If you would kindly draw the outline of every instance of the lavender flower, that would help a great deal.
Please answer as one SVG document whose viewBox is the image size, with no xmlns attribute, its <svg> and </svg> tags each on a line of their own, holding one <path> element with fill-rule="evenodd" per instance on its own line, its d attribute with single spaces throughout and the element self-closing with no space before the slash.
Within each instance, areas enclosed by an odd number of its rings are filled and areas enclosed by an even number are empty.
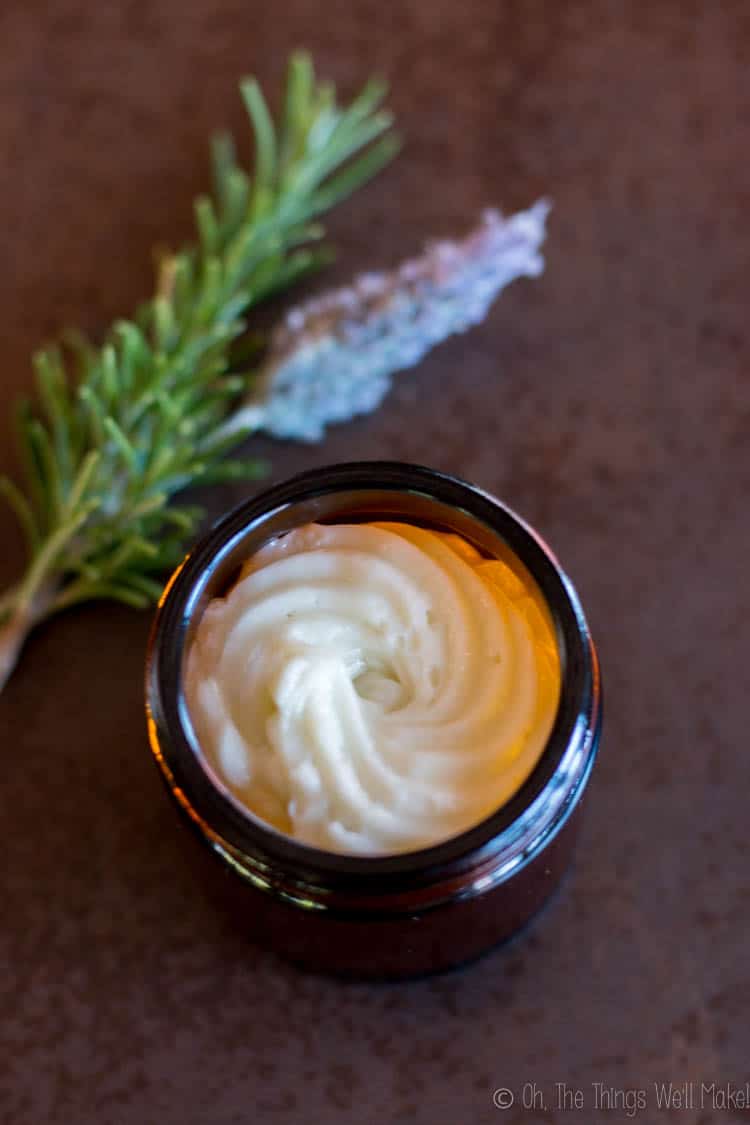
<svg viewBox="0 0 750 1125">
<path fill-rule="evenodd" d="M 441 241 L 428 246 L 423 256 L 406 262 L 394 271 L 363 274 L 352 286 L 328 293 L 291 311 L 271 337 L 268 356 L 255 381 L 247 403 L 235 413 L 226 429 L 259 428 L 277 437 L 318 442 L 327 425 L 373 411 L 387 394 L 393 374 L 416 364 L 435 344 L 482 321 L 498 292 L 517 277 L 540 275 L 544 265 L 540 252 L 549 205 L 542 200 L 526 211 L 505 219 L 497 211 L 486 211 L 479 226 L 460 242 Z"/>
</svg>

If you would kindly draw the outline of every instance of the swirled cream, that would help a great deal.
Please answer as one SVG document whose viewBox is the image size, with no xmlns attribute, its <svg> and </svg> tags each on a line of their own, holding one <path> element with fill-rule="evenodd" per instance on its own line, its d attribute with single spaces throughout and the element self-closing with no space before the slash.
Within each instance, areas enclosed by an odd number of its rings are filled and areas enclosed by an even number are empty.
<svg viewBox="0 0 750 1125">
<path fill-rule="evenodd" d="M 267 544 L 247 561 L 230 593 L 208 604 L 188 654 L 185 697 L 199 744 L 218 776 L 251 813 L 302 842 L 331 851 L 365 855 L 396 853 L 432 845 L 471 827 L 505 803 L 528 777 L 544 748 L 556 715 L 560 686 L 560 663 L 551 620 L 538 592 L 503 561 L 486 558 L 460 537 L 407 524 L 380 523 L 303 526 Z"/>
</svg>

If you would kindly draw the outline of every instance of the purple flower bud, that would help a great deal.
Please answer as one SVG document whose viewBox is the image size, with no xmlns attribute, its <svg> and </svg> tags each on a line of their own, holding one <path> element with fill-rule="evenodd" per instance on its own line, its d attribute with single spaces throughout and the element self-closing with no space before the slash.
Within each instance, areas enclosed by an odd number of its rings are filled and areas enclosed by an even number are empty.
<svg viewBox="0 0 750 1125">
<path fill-rule="evenodd" d="M 422 256 L 406 262 L 393 271 L 363 274 L 349 287 L 327 293 L 291 311 L 272 336 L 267 357 L 253 384 L 253 393 L 231 420 L 231 429 L 251 425 L 278 437 L 307 441 L 319 441 L 327 425 L 375 410 L 389 389 L 392 375 L 417 363 L 433 346 L 481 321 L 499 292 L 519 276 L 539 276 L 544 265 L 541 253 L 549 204 L 542 200 L 528 210 L 505 219 L 496 211 L 484 212 L 480 225 L 460 242 L 442 241 L 429 245 Z"/>
</svg>

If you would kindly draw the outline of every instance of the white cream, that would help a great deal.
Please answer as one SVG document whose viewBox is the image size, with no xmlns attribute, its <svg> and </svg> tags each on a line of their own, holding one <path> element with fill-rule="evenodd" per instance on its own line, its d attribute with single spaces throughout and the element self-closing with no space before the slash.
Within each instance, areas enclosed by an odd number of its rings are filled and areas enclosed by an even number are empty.
<svg viewBox="0 0 750 1125">
<path fill-rule="evenodd" d="M 306 526 L 266 545 L 249 560 L 228 596 L 209 603 L 188 656 L 186 691 L 188 709 L 201 747 L 225 784 L 251 812 L 301 841 L 330 851 L 371 855 L 409 851 L 438 842 L 472 826 L 503 804 L 523 783 L 542 753 L 556 715 L 560 680 L 559 659 L 550 622 L 537 597 L 503 562 L 484 559 L 462 539 L 401 523 Z"/>
</svg>

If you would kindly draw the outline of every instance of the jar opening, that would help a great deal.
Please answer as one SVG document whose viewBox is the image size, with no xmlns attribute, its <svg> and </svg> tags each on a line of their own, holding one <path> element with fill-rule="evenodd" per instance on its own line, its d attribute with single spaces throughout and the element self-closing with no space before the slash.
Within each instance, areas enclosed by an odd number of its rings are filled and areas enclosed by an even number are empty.
<svg viewBox="0 0 750 1125">
<path fill-rule="evenodd" d="M 583 613 L 570 583 L 546 545 L 520 518 L 490 495 L 462 481 L 430 469 L 390 462 L 357 462 L 304 473 L 246 502 L 216 525 L 186 559 L 162 603 L 153 632 L 147 680 L 153 731 L 163 763 L 202 823 L 239 854 L 252 856 L 258 863 L 279 862 L 309 879 L 334 877 L 376 879 L 461 868 L 523 839 L 531 847 L 535 830 L 545 831 L 544 800 L 555 790 L 559 815 L 572 794 L 584 760 L 592 756 L 591 715 L 598 707 L 598 677 L 596 659 Z M 184 701 L 185 658 L 206 604 L 231 586 L 242 563 L 265 543 L 303 524 L 369 521 L 385 517 L 450 531 L 463 537 L 489 558 L 506 559 L 537 588 L 554 622 L 561 671 L 561 689 L 556 718 L 545 749 L 531 773 L 511 798 L 475 826 L 429 847 L 390 855 L 362 856 L 315 849 L 253 817 L 223 784 L 202 753 Z"/>
</svg>

